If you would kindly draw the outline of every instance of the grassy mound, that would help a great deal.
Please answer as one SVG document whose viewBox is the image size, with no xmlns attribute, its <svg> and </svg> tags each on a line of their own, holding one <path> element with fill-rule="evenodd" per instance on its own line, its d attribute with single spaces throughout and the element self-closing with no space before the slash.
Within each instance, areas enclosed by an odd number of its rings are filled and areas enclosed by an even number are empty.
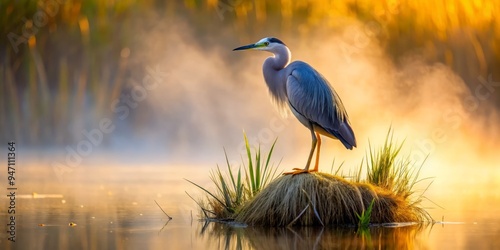
<svg viewBox="0 0 500 250">
<path fill-rule="evenodd" d="M 269 165 L 274 143 L 266 157 L 261 157 L 260 148 L 256 150 L 255 157 L 252 156 L 251 149 L 245 136 L 248 161 L 243 167 L 233 171 L 226 157 L 228 171 L 224 175 L 219 166 L 210 176 L 216 187 L 215 191 L 211 191 L 191 182 L 205 192 L 207 198 L 197 202 L 206 218 L 218 221 L 232 221 L 243 222 L 250 225 L 267 226 L 282 226 L 297 225 L 301 226 L 320 225 L 356 225 L 361 228 L 366 228 L 371 223 L 416 222 L 433 220 L 420 205 L 425 189 L 420 195 L 415 197 L 415 185 L 424 179 L 419 179 L 420 168 L 416 168 L 410 161 L 408 157 L 400 159 L 398 156 L 403 144 L 398 145 L 392 142 L 392 133 L 389 129 L 384 145 L 377 150 L 370 148 L 366 158 L 362 162 L 357 173 L 348 175 L 355 177 L 349 181 L 338 175 L 338 169 L 335 175 L 323 173 L 287 175 L 276 178 L 276 169 Z M 361 172 L 366 166 L 366 176 L 362 179 Z"/>
<path fill-rule="evenodd" d="M 421 221 L 426 217 L 426 213 L 410 204 L 405 200 L 389 191 L 366 183 L 349 182 L 340 177 L 324 173 L 316 173 L 314 174 L 302 174 L 294 176 L 288 175 L 280 177 L 271 183 L 251 200 L 243 206 L 235 219 L 250 225 L 271 226 L 277 226 L 298 225 L 302 226 L 319 225 L 356 225 L 359 220 L 357 216 L 367 209 L 373 199 L 374 201 L 370 222 L 375 223 Z"/>
</svg>

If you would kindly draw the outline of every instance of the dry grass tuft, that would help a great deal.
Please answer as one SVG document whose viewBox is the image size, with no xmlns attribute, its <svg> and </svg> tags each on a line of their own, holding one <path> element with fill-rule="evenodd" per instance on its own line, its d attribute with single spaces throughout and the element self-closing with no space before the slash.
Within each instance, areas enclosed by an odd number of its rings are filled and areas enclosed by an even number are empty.
<svg viewBox="0 0 500 250">
<path fill-rule="evenodd" d="M 324 173 L 317 173 L 313 174 L 302 174 L 294 176 L 289 175 L 280 177 L 271 183 L 254 198 L 242 207 L 235 219 L 250 225 L 269 226 L 280 226 L 297 225 L 301 226 L 320 225 L 355 225 L 359 222 L 355 214 L 361 214 L 369 205 L 371 201 L 375 199 L 373 210 L 370 218 L 371 223 L 379 223 L 421 221 L 429 218 L 425 212 L 412 205 L 408 201 L 388 190 L 366 183 L 350 182 L 340 177 Z"/>
</svg>

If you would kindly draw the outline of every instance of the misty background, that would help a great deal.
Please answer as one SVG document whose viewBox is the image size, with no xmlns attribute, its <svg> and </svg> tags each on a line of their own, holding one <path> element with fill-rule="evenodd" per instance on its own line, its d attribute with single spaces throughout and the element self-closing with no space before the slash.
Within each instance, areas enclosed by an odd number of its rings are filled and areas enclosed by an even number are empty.
<svg viewBox="0 0 500 250">
<path fill-rule="evenodd" d="M 498 170 L 500 87 L 500 20 L 494 16 L 500 11 L 500 4 L 495 1 L 422 1 L 417 3 L 385 1 L 374 3 L 367 1 L 284 1 L 274 2 L 235 0 L 171 1 L 55 1 L 13 1 L 1 3 L 0 76 L 0 142 L 15 141 L 21 151 L 34 157 L 66 165 L 90 164 L 96 159 L 125 163 L 156 164 L 167 167 L 177 165 L 199 165 L 211 167 L 224 162 L 224 147 L 231 161 L 239 163 L 243 148 L 243 130 L 254 146 L 260 145 L 266 151 L 278 137 L 273 160 L 285 169 L 304 166 L 310 145 L 310 134 L 293 116 L 283 117 L 270 101 L 262 74 L 262 63 L 270 54 L 263 52 L 233 52 L 232 48 L 255 42 L 266 36 L 279 37 L 291 49 L 292 59 L 308 62 L 327 78 L 343 100 L 358 140 L 358 148 L 348 152 L 338 141 L 324 140 L 320 168 L 328 172 L 334 158 L 336 166 L 344 161 L 344 168 L 357 167 L 370 146 L 381 146 L 390 126 L 394 131 L 395 141 L 405 141 L 404 153 L 418 164 L 428 157 L 423 170 L 425 176 L 439 177 L 436 182 L 447 182 L 446 176 L 457 166 L 482 169 L 467 182 L 494 186 L 500 175 Z M 455 171 L 456 178 L 468 178 L 466 172 Z"/>
</svg>

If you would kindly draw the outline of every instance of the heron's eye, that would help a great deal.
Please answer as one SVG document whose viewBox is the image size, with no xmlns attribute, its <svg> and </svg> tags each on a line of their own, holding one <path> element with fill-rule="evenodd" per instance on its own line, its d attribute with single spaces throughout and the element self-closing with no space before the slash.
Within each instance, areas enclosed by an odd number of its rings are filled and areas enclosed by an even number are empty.
<svg viewBox="0 0 500 250">
<path fill-rule="evenodd" d="M 267 46 L 269 45 L 269 42 L 265 42 L 264 45 Z"/>
</svg>

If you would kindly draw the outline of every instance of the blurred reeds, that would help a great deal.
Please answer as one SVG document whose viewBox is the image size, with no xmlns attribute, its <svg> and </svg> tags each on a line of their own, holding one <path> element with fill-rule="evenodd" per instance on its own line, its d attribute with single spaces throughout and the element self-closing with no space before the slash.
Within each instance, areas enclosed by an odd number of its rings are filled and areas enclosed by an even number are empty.
<svg viewBox="0 0 500 250">
<path fill-rule="evenodd" d="M 208 36 L 221 28 L 235 29 L 241 39 L 254 40 L 259 27 L 267 26 L 280 31 L 280 35 L 292 35 L 301 39 L 313 37 L 319 32 L 342 30 L 351 20 L 358 20 L 367 27 L 375 27 L 377 40 L 393 58 L 396 63 L 406 55 L 418 49 L 428 63 L 441 62 L 452 68 L 473 89 L 478 83 L 477 79 L 480 75 L 486 80 L 491 73 L 496 81 L 500 64 L 500 19 L 496 17 L 500 10 L 500 1 L 451 0 L 397 1 L 386 0 L 378 1 L 360 0 L 326 1 L 260 1 L 234 0 L 124 1 L 46 1 L 22 0 L 0 2 L 0 83 L 0 139 L 5 140 L 16 138 L 29 144 L 68 143 L 78 139 L 78 133 L 97 117 L 112 116 L 110 106 L 123 90 L 127 76 L 133 70 L 126 50 L 136 45 L 132 43 L 135 32 L 131 27 L 155 12 L 160 18 L 181 19 L 191 25 L 197 31 L 204 30 L 199 40 L 209 40 Z M 16 46 L 11 44 L 12 34 L 25 40 Z M 500 92 L 495 91 L 491 100 L 499 106 Z M 33 19 L 37 13 L 50 13 L 43 19 Z M 23 38 L 23 30 L 32 35 Z M 143 66 L 146 62 L 136 62 Z"/>
<path fill-rule="evenodd" d="M 109 6 L 100 1 L 11 1 L 0 3 L 0 10 L 2 17 L 1 33 L 5 39 L 1 39 L 0 57 L 0 78 L 3 83 L 0 89 L 0 117 L 2 124 L 0 138 L 16 140 L 30 145 L 65 144 L 74 142 L 82 138 L 81 130 L 99 126 L 91 123 L 104 116 L 112 118 L 111 107 L 112 102 L 118 99 L 120 93 L 127 62 L 127 57 L 120 54 L 122 50 L 127 48 L 126 39 L 110 36 L 110 31 L 129 36 L 133 35 L 120 32 L 121 26 L 113 26 L 113 20 L 123 12 L 123 4 L 116 4 Z M 36 21 L 37 13 L 45 13 L 43 21 Z M 23 36 L 23 30 L 33 35 L 27 37 Z M 96 14 L 95 9 L 100 9 Z"/>
</svg>

